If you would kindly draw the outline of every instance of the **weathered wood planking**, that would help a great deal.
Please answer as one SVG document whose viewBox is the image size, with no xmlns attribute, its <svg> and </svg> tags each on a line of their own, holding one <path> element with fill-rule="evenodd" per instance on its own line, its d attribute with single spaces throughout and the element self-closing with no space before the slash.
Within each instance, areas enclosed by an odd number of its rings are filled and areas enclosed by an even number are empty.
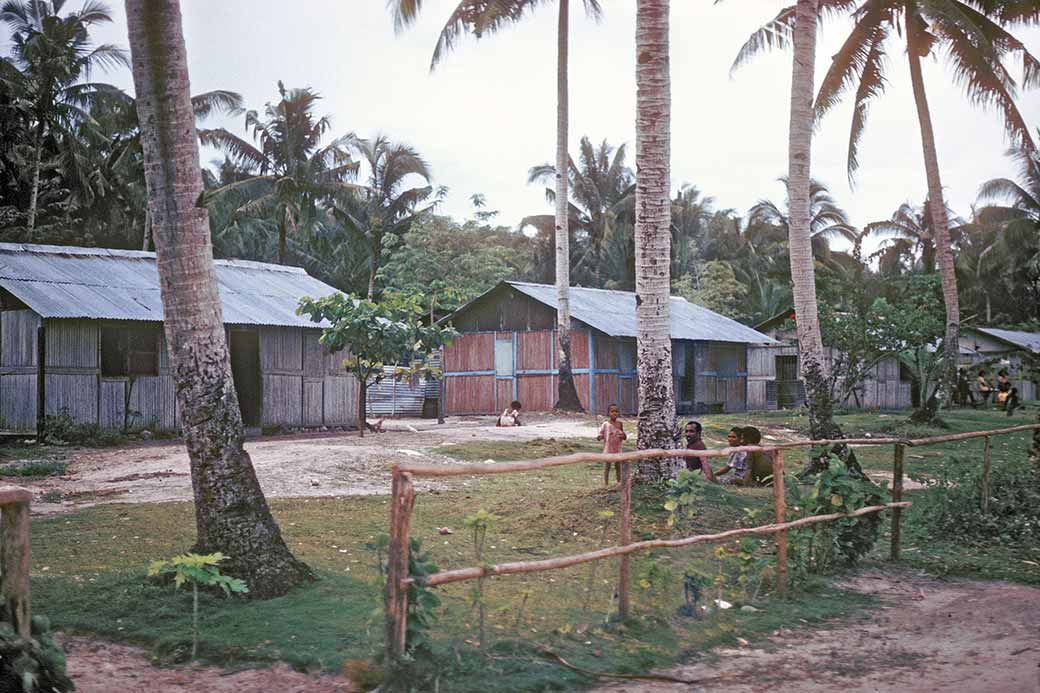
<svg viewBox="0 0 1040 693">
<path fill-rule="evenodd" d="M 99 412 L 98 379 L 96 374 L 59 374 L 45 373 L 45 413 L 52 416 L 66 413 L 76 421 L 93 423 L 99 421 Z"/>
<path fill-rule="evenodd" d="M 37 314 L 29 310 L 7 310 L 0 313 L 0 367 L 36 367 L 38 354 L 37 336 L 41 321 Z"/>
<path fill-rule="evenodd" d="M 96 372 L 99 366 L 99 351 L 98 346 L 99 334 L 98 323 L 84 320 L 47 320 L 45 327 L 46 352 L 45 369 L 85 369 L 91 372 Z"/>
<path fill-rule="evenodd" d="M 450 346 L 445 348 L 444 360 L 446 371 L 455 372 L 489 371 L 494 369 L 494 343 L 495 335 L 491 333 L 473 333 L 459 336 Z"/>
<path fill-rule="evenodd" d="M 487 414 L 495 410 L 495 385 L 494 376 L 456 376 L 445 379 L 445 411 L 449 414 Z"/>
<path fill-rule="evenodd" d="M 358 388 L 356 380 L 352 377 L 327 375 L 323 381 L 324 425 L 335 426 L 357 424 L 357 406 Z"/>
<path fill-rule="evenodd" d="M 323 381 L 305 378 L 303 382 L 303 426 L 320 426 L 324 424 L 323 405 Z"/>
<path fill-rule="evenodd" d="M 36 373 L 0 374 L 0 430 L 31 433 L 36 431 L 37 415 L 37 393 L 38 381 Z"/>
</svg>

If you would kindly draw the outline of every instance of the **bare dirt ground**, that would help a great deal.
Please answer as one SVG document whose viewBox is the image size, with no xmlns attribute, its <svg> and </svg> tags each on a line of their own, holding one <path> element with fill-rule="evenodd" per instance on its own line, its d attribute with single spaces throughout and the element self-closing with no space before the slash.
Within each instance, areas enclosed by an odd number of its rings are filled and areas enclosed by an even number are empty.
<svg viewBox="0 0 1040 693">
<path fill-rule="evenodd" d="M 476 441 L 595 437 L 596 429 L 580 418 L 532 418 L 528 424 L 518 428 L 497 428 L 492 417 L 451 418 L 443 425 L 424 419 L 386 421 L 386 432 L 359 437 L 356 433 L 326 433 L 271 436 L 249 440 L 246 445 L 262 487 L 268 498 L 389 494 L 391 467 L 403 461 L 453 462 L 434 448 Z M 33 512 L 43 514 L 65 512 L 100 503 L 139 503 L 192 500 L 188 458 L 181 440 L 137 444 L 110 449 L 70 449 L 68 470 L 64 476 L 18 482 L 34 491 Z M 420 480 L 416 486 L 422 491 L 437 483 Z"/>
<path fill-rule="evenodd" d="M 774 633 L 768 640 L 741 649 L 717 649 L 699 660 L 661 673 L 698 684 L 616 683 L 597 689 L 602 692 L 653 693 L 660 691 L 719 690 L 739 693 L 763 691 L 801 693 L 907 691 L 941 691 L 945 693 L 1040 692 L 1040 589 L 1002 582 L 941 581 L 906 569 L 866 570 L 846 580 L 847 587 L 880 598 L 885 607 L 868 612 L 857 620 L 837 623 L 832 627 L 808 630 L 795 624 Z"/>
</svg>

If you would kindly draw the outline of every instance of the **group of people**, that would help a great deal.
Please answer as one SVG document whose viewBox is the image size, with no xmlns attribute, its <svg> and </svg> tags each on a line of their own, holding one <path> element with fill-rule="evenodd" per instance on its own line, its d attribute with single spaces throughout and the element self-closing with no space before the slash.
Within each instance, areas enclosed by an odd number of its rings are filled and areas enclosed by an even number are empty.
<svg viewBox="0 0 1040 693">
<path fill-rule="evenodd" d="M 1018 390 L 1010 381 L 1008 371 L 1002 368 L 998 373 L 996 384 L 992 384 L 985 369 L 980 369 L 977 376 L 974 390 L 970 387 L 965 369 L 959 368 L 957 375 L 957 386 L 956 390 L 958 403 L 962 405 L 970 405 L 974 407 L 987 404 L 992 396 L 992 401 L 1010 416 L 1020 405 Z"/>
<path fill-rule="evenodd" d="M 687 470 L 694 472 L 699 471 L 707 481 L 728 485 L 749 485 L 760 483 L 772 474 L 772 465 L 763 453 L 736 450 L 729 454 L 726 465 L 716 471 L 710 466 L 710 457 L 686 457 L 685 462 Z M 628 437 L 620 417 L 620 411 L 617 405 L 611 404 L 608 409 L 608 419 L 599 428 L 598 439 L 604 442 L 603 453 L 609 454 L 621 452 L 622 444 Z M 703 428 L 699 421 L 690 421 L 677 430 L 675 439 L 678 444 L 684 442 L 687 450 L 707 450 L 702 437 Z M 728 447 L 755 446 L 761 442 L 761 432 L 754 426 L 732 428 L 727 435 Z M 611 467 L 613 464 L 616 481 L 621 482 L 621 462 L 605 463 L 604 472 L 604 486 L 609 485 Z"/>
</svg>

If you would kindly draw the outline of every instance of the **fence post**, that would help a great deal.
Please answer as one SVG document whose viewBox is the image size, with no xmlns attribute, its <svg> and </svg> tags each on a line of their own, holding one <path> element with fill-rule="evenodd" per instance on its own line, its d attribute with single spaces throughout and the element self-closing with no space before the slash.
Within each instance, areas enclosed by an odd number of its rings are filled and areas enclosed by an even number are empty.
<svg viewBox="0 0 1040 693">
<path fill-rule="evenodd" d="M 773 473 L 773 490 L 775 517 L 775 522 L 779 524 L 785 522 L 785 495 L 783 454 L 781 449 L 776 449 L 771 452 Z M 776 581 L 776 587 L 778 594 L 782 595 L 786 594 L 787 588 L 787 530 L 778 530 L 775 535 L 775 539 L 777 554 Z"/>
<path fill-rule="evenodd" d="M 895 446 L 893 469 L 892 499 L 894 503 L 902 501 L 904 470 L 905 445 L 898 442 Z M 900 560 L 900 537 L 902 508 L 894 508 L 892 513 L 890 558 L 891 562 Z"/>
<path fill-rule="evenodd" d="M 408 577 L 410 525 L 415 493 L 411 475 L 394 467 L 392 481 L 391 514 L 385 593 L 386 648 L 387 662 L 390 667 L 395 666 L 406 652 L 406 629 L 408 604 L 407 597 L 407 586 L 403 581 Z"/>
<path fill-rule="evenodd" d="M 0 569 L 2 569 L 2 590 L 13 627 L 19 639 L 27 640 L 31 638 L 31 623 L 29 573 L 29 505 L 30 493 L 23 489 L 7 487 L 0 490 L 0 494 L 4 496 L 0 514 Z"/>
<path fill-rule="evenodd" d="M 631 500 L 632 482 L 630 462 L 626 461 L 621 464 L 620 532 L 620 545 L 626 545 L 632 543 L 631 516 Z M 626 554 L 621 557 L 620 562 L 618 584 L 618 599 L 619 615 L 622 620 L 628 618 L 630 605 L 629 598 L 630 557 Z"/>
<path fill-rule="evenodd" d="M 984 436 L 983 461 L 983 467 L 981 485 L 981 513 L 986 514 L 988 510 L 989 477 L 990 473 L 990 436 Z"/>
</svg>

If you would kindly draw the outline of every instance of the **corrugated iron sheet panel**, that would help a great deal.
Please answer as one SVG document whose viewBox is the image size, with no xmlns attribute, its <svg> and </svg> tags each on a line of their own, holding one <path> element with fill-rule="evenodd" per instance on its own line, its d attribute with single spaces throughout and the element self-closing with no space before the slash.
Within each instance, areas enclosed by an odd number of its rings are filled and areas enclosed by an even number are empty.
<svg viewBox="0 0 1040 693">
<path fill-rule="evenodd" d="M 670 304 L 670 323 L 672 339 L 761 344 L 773 344 L 775 340 L 745 325 L 700 306 L 691 303 L 680 297 L 672 296 Z M 572 287 L 570 291 L 571 316 L 610 336 L 635 338 L 637 334 L 636 327 L 635 294 L 631 292 Z M 555 286 L 513 281 L 506 284 L 547 306 L 556 309 L 556 297 Z"/>
<path fill-rule="evenodd" d="M 137 251 L 0 243 L 0 285 L 44 318 L 78 318 L 147 321 L 161 321 L 163 316 L 155 254 Z M 224 322 L 230 324 L 312 327 L 324 326 L 294 313 L 301 297 L 321 297 L 334 293 L 336 289 L 308 275 L 303 269 L 241 260 L 216 260 L 215 265 Z"/>
</svg>

